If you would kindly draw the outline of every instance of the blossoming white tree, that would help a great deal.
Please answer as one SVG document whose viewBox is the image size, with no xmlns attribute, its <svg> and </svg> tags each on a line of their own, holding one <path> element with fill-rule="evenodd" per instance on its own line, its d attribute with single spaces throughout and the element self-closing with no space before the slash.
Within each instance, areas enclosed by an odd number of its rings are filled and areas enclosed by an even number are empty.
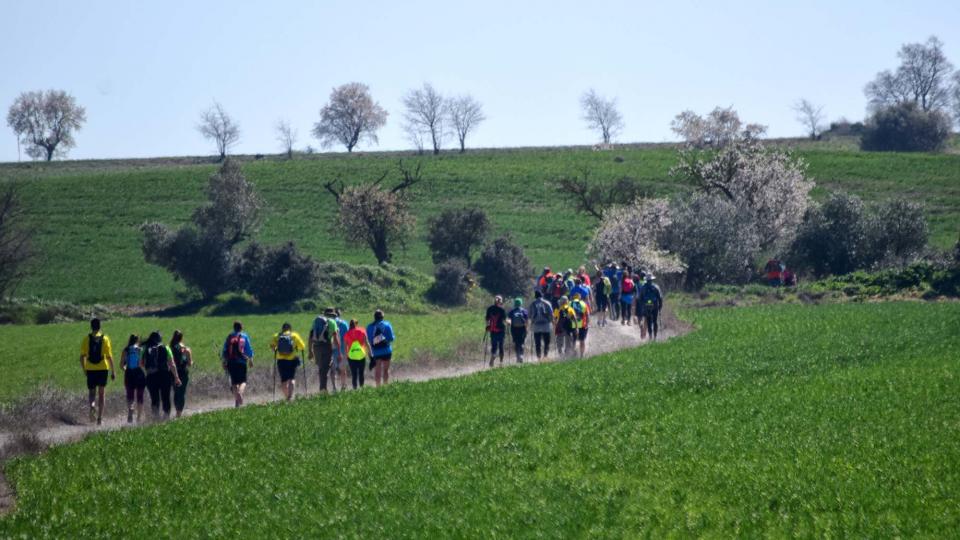
<svg viewBox="0 0 960 540">
<path fill-rule="evenodd" d="M 659 248 L 659 239 L 672 223 L 669 202 L 664 199 L 647 199 L 639 198 L 629 205 L 612 207 L 604 212 L 603 217 L 589 245 L 588 256 L 601 262 L 610 261 L 625 262 L 639 268 L 650 270 L 657 274 L 678 274 L 684 271 L 684 264 L 674 255 Z"/>
</svg>

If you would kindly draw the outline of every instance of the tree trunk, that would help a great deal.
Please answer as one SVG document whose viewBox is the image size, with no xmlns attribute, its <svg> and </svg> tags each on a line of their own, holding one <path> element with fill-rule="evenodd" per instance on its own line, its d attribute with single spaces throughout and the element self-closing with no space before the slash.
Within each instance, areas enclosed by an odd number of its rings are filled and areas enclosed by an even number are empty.
<svg viewBox="0 0 960 540">
<path fill-rule="evenodd" d="M 55 150 L 55 146 L 47 146 L 45 147 L 46 153 L 46 161 L 48 162 L 52 161 L 52 158 Z"/>
<path fill-rule="evenodd" d="M 460 153 L 465 153 L 465 140 L 464 138 L 460 138 Z"/>
<path fill-rule="evenodd" d="M 377 234 L 371 246 L 379 265 L 385 262 L 389 263 L 391 259 L 391 255 L 389 251 L 385 235 Z"/>
</svg>

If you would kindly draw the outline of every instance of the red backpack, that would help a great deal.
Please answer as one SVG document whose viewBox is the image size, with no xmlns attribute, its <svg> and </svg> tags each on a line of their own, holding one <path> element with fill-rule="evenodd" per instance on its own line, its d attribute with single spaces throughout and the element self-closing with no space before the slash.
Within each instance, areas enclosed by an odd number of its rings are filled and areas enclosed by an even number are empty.
<svg viewBox="0 0 960 540">
<path fill-rule="evenodd" d="M 632 279 L 627 278 L 623 280 L 621 289 L 623 294 L 633 294 L 635 287 L 635 285 Z"/>
<path fill-rule="evenodd" d="M 245 360 L 243 353 L 246 347 L 246 340 L 242 334 L 237 333 L 230 336 L 227 343 L 227 359 L 230 361 L 241 361 Z"/>
</svg>

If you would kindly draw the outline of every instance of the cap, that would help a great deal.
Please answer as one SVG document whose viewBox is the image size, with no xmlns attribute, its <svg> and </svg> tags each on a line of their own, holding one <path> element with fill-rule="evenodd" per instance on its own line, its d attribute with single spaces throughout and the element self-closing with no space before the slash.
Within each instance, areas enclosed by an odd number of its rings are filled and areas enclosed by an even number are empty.
<svg viewBox="0 0 960 540">
<path fill-rule="evenodd" d="M 523 299 L 519 297 L 518 297 L 514 299 L 514 303 L 515 307 L 519 307 L 523 305 Z"/>
<path fill-rule="evenodd" d="M 645 277 L 646 281 L 651 281 L 657 278 L 651 273 L 647 273 Z"/>
</svg>

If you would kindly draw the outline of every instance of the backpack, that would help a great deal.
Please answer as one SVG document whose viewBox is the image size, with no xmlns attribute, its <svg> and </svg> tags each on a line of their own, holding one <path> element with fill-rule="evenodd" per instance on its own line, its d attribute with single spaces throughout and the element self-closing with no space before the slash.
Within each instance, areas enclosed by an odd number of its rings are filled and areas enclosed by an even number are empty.
<svg viewBox="0 0 960 540">
<path fill-rule="evenodd" d="M 571 308 L 574 314 L 574 322 L 579 323 L 583 322 L 584 312 L 584 306 L 583 302 L 579 301 L 571 302 Z"/>
<path fill-rule="evenodd" d="M 384 336 L 382 324 L 378 324 L 375 329 L 372 341 L 374 347 L 378 347 L 386 343 L 386 337 Z"/>
<path fill-rule="evenodd" d="M 277 353 L 287 355 L 294 353 L 294 341 L 291 333 L 282 333 L 278 336 L 277 345 Z"/>
<path fill-rule="evenodd" d="M 237 333 L 230 336 L 227 343 L 227 359 L 230 361 L 244 361 L 244 351 L 246 347 L 246 339 L 241 334 Z"/>
<path fill-rule="evenodd" d="M 149 374 L 168 371 L 167 359 L 166 355 L 167 349 L 162 343 L 149 346 L 146 351 L 145 362 L 146 371 Z"/>
<path fill-rule="evenodd" d="M 658 291 L 654 284 L 647 283 L 642 287 L 641 294 L 641 302 L 648 304 L 655 304 L 658 297 Z"/>
<path fill-rule="evenodd" d="M 312 329 L 315 340 L 322 343 L 326 343 L 330 342 L 330 337 L 329 328 L 330 324 L 329 320 L 321 316 L 317 316 L 314 321 Z"/>
<path fill-rule="evenodd" d="M 348 359 L 353 360 L 363 360 L 365 357 L 365 352 L 361 343 L 359 339 L 352 343 L 348 352 Z"/>
<path fill-rule="evenodd" d="M 551 286 L 551 293 L 554 298 L 559 298 L 564 295 L 565 289 L 565 285 L 562 279 L 556 279 Z"/>
<path fill-rule="evenodd" d="M 88 352 L 87 359 L 90 364 L 99 364 L 103 358 L 103 335 L 99 334 L 95 335 L 90 333 L 88 343 Z"/>
<path fill-rule="evenodd" d="M 606 275 L 602 279 L 601 284 L 602 290 L 604 295 L 610 295 L 612 286 L 610 280 Z"/>
<path fill-rule="evenodd" d="M 543 323 L 552 321 L 552 308 L 546 301 L 538 300 L 532 306 L 532 316 L 534 323 Z"/>
<path fill-rule="evenodd" d="M 512 312 L 511 319 L 511 327 L 521 328 L 526 325 L 526 318 L 521 310 L 517 309 Z"/>
<path fill-rule="evenodd" d="M 635 284 L 631 279 L 624 279 L 622 286 L 622 290 L 623 294 L 630 294 L 634 292 Z"/>
<path fill-rule="evenodd" d="M 174 361 L 177 368 L 180 372 L 185 372 L 187 369 L 187 364 L 183 352 L 184 349 L 182 344 L 179 343 L 171 347 L 172 352 Z"/>
</svg>

